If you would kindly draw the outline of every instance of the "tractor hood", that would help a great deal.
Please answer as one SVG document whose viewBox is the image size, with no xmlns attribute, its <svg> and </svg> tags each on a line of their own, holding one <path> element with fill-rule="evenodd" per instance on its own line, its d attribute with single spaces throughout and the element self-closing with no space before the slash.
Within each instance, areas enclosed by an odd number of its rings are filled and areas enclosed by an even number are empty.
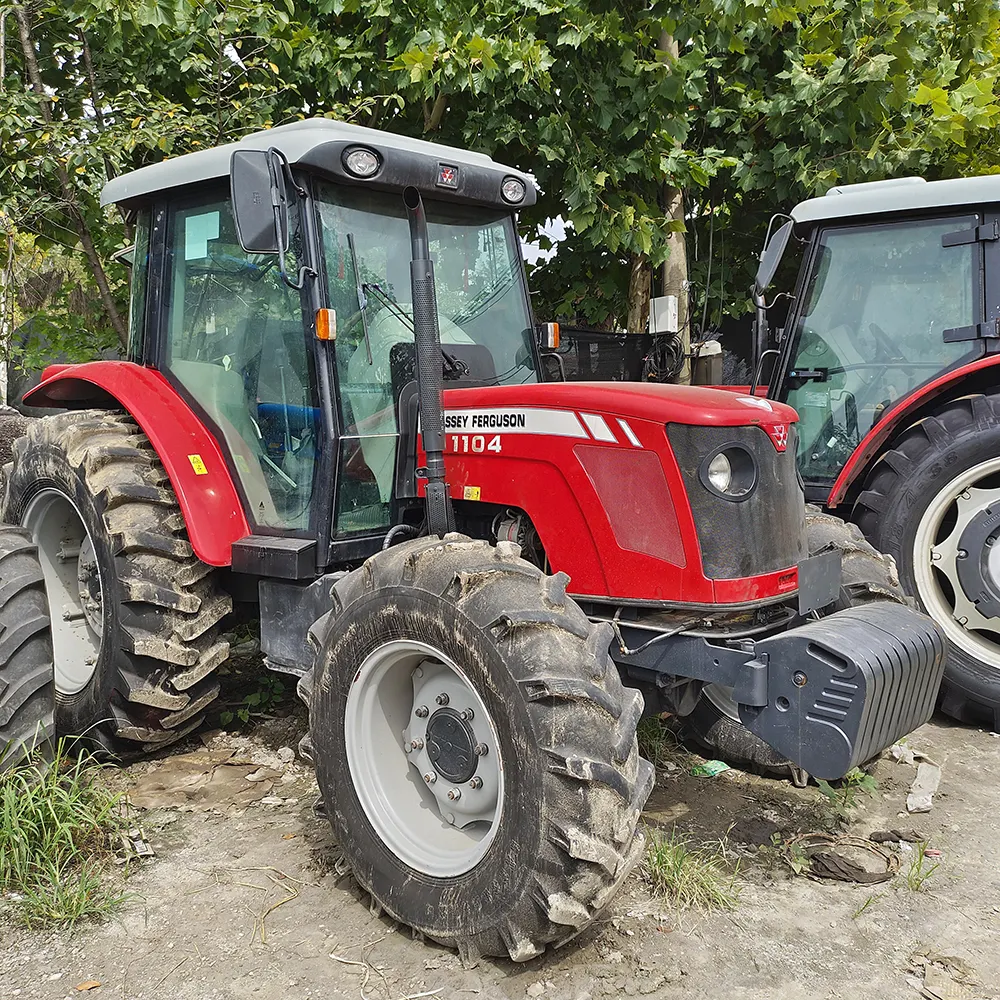
<svg viewBox="0 0 1000 1000">
<path fill-rule="evenodd" d="M 780 425 L 786 428 L 798 420 L 795 409 L 775 401 L 713 388 L 645 383 L 568 382 L 564 383 L 543 383 L 444 390 L 444 410 L 487 407 L 500 411 L 515 408 L 574 411 L 589 425 L 588 414 L 603 414 L 626 418 L 630 417 L 657 422 L 716 427 L 758 426 L 767 430 Z"/>
</svg>

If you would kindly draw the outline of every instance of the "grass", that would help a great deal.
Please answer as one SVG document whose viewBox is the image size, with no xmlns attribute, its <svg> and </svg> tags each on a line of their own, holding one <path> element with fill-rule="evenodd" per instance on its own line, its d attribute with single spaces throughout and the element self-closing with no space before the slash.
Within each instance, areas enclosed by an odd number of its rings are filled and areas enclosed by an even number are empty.
<svg viewBox="0 0 1000 1000">
<path fill-rule="evenodd" d="M 640 754 L 658 770 L 664 770 L 669 762 L 680 768 L 685 768 L 695 757 L 679 743 L 676 735 L 660 718 L 648 717 L 640 721 L 637 732 Z"/>
<path fill-rule="evenodd" d="M 120 797 L 104 789 L 95 779 L 99 766 L 87 755 L 71 755 L 60 742 L 54 760 L 46 766 L 30 762 L 13 766 L 0 774 L 0 901 L 7 903 L 13 915 L 29 926 L 69 926 L 84 918 L 104 917 L 115 911 L 126 898 L 108 870 L 119 830 L 127 824 Z"/>
<path fill-rule="evenodd" d="M 909 890 L 915 892 L 921 891 L 925 882 L 935 873 L 940 866 L 938 862 L 933 862 L 924 855 L 928 845 L 925 841 L 914 845 L 913 851 L 914 855 L 906 874 L 906 883 Z"/>
<path fill-rule="evenodd" d="M 828 825 L 848 824 L 862 803 L 862 796 L 874 797 L 877 790 L 877 783 L 874 776 L 858 768 L 854 768 L 843 777 L 836 786 L 819 778 L 817 782 L 826 807 Z"/>
<path fill-rule="evenodd" d="M 703 912 L 734 909 L 738 903 L 740 891 L 737 881 L 739 865 L 731 869 L 722 853 L 706 847 L 692 846 L 691 841 L 674 831 L 667 837 L 651 833 L 642 867 L 642 874 L 654 895 L 670 900 L 678 909 L 692 908 Z"/>
</svg>

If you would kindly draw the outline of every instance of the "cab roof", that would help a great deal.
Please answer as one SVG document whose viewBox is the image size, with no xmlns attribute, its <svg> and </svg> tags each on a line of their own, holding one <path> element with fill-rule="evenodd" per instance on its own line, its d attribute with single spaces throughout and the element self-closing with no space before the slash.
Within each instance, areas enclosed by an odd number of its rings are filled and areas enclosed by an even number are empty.
<svg viewBox="0 0 1000 1000">
<path fill-rule="evenodd" d="M 281 150 L 292 165 L 298 163 L 319 147 L 330 142 L 355 143 L 432 157 L 460 166 L 489 168 L 522 178 L 529 192 L 536 188 L 533 178 L 524 172 L 501 164 L 484 154 L 323 118 L 313 118 L 250 134 L 235 142 L 204 150 L 185 154 L 124 174 L 109 181 L 101 192 L 101 205 L 118 204 L 148 197 L 162 191 L 229 176 L 232 153 L 237 149 L 263 150 L 273 146 Z"/>
<path fill-rule="evenodd" d="M 793 209 L 791 215 L 794 222 L 808 224 L 827 221 L 839 221 L 859 216 L 898 214 L 989 203 L 1000 203 L 1000 174 L 928 182 L 921 177 L 909 177 L 834 187 L 823 196 L 803 201 Z"/>
</svg>

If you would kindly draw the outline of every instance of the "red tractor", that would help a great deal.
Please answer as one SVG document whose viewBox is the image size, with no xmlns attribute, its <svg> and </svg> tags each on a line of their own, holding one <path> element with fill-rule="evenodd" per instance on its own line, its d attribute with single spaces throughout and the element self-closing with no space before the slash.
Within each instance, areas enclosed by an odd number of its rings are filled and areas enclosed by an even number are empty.
<svg viewBox="0 0 1000 1000">
<path fill-rule="evenodd" d="M 543 383 L 514 216 L 536 198 L 531 178 L 482 155 L 318 119 L 138 170 L 109 182 L 102 200 L 131 212 L 135 227 L 129 360 L 51 367 L 25 402 L 65 411 L 30 422 L 4 472 L 0 566 L 0 739 L 17 745 L 73 733 L 120 758 L 163 747 L 198 726 L 219 690 L 212 672 L 228 655 L 218 627 L 235 602 L 257 604 L 267 666 L 296 675 L 311 721 L 300 751 L 315 765 L 326 813 L 360 883 L 393 917 L 462 952 L 526 959 L 579 933 L 609 902 L 644 850 L 637 824 L 654 775 L 637 750 L 636 725 L 645 711 L 690 713 L 706 684 L 727 686 L 745 727 L 805 771 L 834 780 L 930 717 L 944 665 L 940 630 L 886 587 L 879 602 L 844 601 L 840 563 L 859 547 L 839 521 L 827 519 L 825 543 L 808 553 L 802 487 L 796 470 L 797 418 L 791 407 L 729 392 L 666 386 Z"/>
<path fill-rule="evenodd" d="M 770 375 L 769 398 L 791 404 L 799 414 L 798 464 L 807 499 L 857 524 L 872 545 L 895 558 L 904 589 L 944 628 L 949 648 L 940 708 L 955 718 L 1000 729 L 1000 545 L 1000 382 L 1000 179 L 996 175 L 930 182 L 914 177 L 833 188 L 827 195 L 800 203 L 767 243 L 755 291 L 758 307 L 755 367 Z M 768 330 L 765 296 L 792 235 L 803 251 L 793 295 L 778 296 L 790 306 L 775 336 Z"/>
</svg>

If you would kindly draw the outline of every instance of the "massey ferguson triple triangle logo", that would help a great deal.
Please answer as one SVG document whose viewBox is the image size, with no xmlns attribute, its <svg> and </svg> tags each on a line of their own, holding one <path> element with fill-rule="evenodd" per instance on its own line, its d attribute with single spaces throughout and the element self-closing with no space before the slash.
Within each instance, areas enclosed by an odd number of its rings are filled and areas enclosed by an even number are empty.
<svg viewBox="0 0 1000 1000">
<path fill-rule="evenodd" d="M 767 431 L 775 447 L 778 452 L 785 452 L 789 434 L 789 429 L 787 424 L 776 424 L 766 428 Z"/>
</svg>

